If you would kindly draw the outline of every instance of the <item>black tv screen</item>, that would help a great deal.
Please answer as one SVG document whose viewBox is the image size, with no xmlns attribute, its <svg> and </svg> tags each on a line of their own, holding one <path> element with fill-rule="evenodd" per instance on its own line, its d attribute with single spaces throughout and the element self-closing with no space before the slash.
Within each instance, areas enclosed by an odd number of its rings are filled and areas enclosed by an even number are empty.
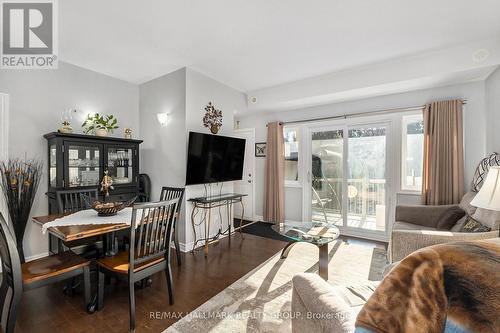
<svg viewBox="0 0 500 333">
<path fill-rule="evenodd" d="M 190 185 L 241 180 L 242 178 L 245 150 L 245 139 L 236 138 L 224 136 L 190 132 L 188 145 L 187 162 L 186 185 Z"/>
</svg>

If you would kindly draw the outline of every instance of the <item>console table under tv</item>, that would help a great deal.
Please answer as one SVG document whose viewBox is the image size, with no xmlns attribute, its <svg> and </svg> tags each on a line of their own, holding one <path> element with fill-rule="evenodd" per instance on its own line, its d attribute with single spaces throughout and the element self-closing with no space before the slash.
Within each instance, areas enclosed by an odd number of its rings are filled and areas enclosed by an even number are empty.
<svg viewBox="0 0 500 333">
<path fill-rule="evenodd" d="M 198 242 L 205 242 L 204 249 L 205 257 L 208 256 L 208 247 L 210 243 L 218 242 L 221 235 L 230 235 L 237 230 L 239 230 L 241 236 L 243 237 L 241 230 L 243 226 L 244 209 L 243 200 L 242 200 L 247 194 L 230 193 L 228 194 L 224 194 L 202 197 L 188 199 L 193 205 L 191 216 L 191 220 L 194 236 L 194 242 L 192 251 L 194 251 Z M 220 207 L 226 207 L 227 221 L 227 229 L 223 231 L 223 224 L 222 214 L 219 208 L 219 217 L 220 225 L 217 234 L 211 237 L 209 237 L 211 221 L 211 209 Z M 240 226 L 232 229 L 233 222 L 231 218 L 232 205 L 236 203 L 240 203 L 242 212 L 241 211 Z M 204 223 L 205 231 L 204 238 L 197 238 L 196 227 Z M 195 219 L 201 209 L 203 211 L 201 220 L 197 223 Z"/>
</svg>

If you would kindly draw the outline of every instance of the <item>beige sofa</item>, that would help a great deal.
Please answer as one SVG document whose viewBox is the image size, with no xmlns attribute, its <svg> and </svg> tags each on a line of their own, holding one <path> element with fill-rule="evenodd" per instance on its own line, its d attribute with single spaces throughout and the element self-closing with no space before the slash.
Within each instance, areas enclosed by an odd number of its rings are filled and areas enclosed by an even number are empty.
<svg viewBox="0 0 500 333">
<path fill-rule="evenodd" d="M 396 206 L 395 220 L 390 237 L 389 248 L 389 262 L 395 262 L 399 261 L 411 253 L 421 248 L 437 244 L 454 241 L 466 241 L 495 238 L 499 236 L 500 216 L 500 212 L 491 211 L 474 207 L 470 203 L 475 196 L 475 192 L 467 192 L 458 206 L 464 210 L 469 215 L 486 226 L 490 227 L 491 231 L 487 232 L 469 233 L 459 232 L 460 225 L 456 225 L 449 231 L 437 230 L 436 226 L 439 218 L 443 212 L 454 205 L 434 206 L 425 206 L 421 205 L 409 206 Z"/>
</svg>

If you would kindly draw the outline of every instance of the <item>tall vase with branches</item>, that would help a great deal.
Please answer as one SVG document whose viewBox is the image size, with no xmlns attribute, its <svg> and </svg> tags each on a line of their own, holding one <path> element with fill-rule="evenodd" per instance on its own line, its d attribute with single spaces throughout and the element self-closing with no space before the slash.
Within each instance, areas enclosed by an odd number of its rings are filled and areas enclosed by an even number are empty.
<svg viewBox="0 0 500 333">
<path fill-rule="evenodd" d="M 34 200 L 42 175 L 43 162 L 36 160 L 27 160 L 13 159 L 6 162 L 0 162 L 0 168 L 1 178 L 0 185 L 6 201 L 8 210 L 15 235 L 19 255 L 22 263 L 25 262 L 23 247 L 23 240 L 26 226 Z"/>
</svg>

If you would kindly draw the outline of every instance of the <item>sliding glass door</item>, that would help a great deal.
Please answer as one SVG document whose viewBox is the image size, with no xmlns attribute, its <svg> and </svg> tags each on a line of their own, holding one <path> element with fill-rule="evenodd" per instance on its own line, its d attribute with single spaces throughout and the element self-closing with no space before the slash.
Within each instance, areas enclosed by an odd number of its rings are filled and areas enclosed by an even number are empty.
<svg viewBox="0 0 500 333">
<path fill-rule="evenodd" d="M 343 226 L 343 218 L 344 174 L 344 129 L 320 129 L 311 131 L 311 154 L 309 178 L 310 179 L 311 203 L 312 220 L 333 223 L 340 226 Z"/>
<path fill-rule="evenodd" d="M 307 176 L 310 195 L 308 199 L 310 203 L 310 216 L 313 221 L 322 221 L 337 224 L 346 234 L 369 238 L 380 238 L 386 235 L 388 200 L 386 193 L 388 185 L 388 138 L 390 131 L 389 123 L 376 123 L 359 125 L 345 123 L 341 126 L 309 127 L 309 134 L 310 160 L 308 161 Z"/>
</svg>

